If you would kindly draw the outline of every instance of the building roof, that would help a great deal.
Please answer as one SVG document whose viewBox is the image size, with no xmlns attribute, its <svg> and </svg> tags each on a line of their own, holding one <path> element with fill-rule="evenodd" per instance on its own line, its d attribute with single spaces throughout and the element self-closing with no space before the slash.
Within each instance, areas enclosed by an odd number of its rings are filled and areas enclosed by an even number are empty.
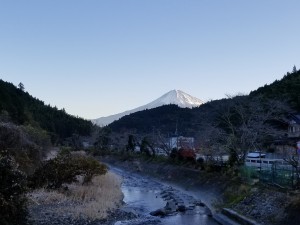
<svg viewBox="0 0 300 225">
<path fill-rule="evenodd" d="M 251 152 L 247 154 L 247 157 L 250 158 L 259 158 L 267 156 L 265 155 L 267 154 L 256 152 Z"/>
</svg>

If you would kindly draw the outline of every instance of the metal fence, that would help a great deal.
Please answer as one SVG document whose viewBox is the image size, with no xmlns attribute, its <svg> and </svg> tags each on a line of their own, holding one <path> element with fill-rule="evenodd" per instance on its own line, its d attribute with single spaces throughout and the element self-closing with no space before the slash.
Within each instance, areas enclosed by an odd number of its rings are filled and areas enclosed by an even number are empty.
<svg viewBox="0 0 300 225">
<path fill-rule="evenodd" d="M 287 166 L 283 167 L 278 165 L 276 163 L 270 168 L 259 168 L 255 167 L 243 166 L 240 169 L 240 174 L 242 178 L 246 181 L 250 183 L 252 183 L 255 181 L 259 181 L 265 183 L 271 184 L 286 188 L 292 188 L 296 187 L 299 180 L 298 175 L 295 170 L 296 169 L 291 166 L 287 167 Z"/>
</svg>

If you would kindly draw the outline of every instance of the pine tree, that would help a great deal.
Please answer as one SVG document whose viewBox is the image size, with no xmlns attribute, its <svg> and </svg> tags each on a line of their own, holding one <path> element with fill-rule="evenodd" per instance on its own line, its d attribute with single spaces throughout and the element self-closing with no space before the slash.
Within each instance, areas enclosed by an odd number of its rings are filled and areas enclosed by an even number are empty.
<svg viewBox="0 0 300 225">
<path fill-rule="evenodd" d="M 21 81 L 18 85 L 18 88 L 22 91 L 26 90 L 25 89 L 24 85 Z"/>
</svg>

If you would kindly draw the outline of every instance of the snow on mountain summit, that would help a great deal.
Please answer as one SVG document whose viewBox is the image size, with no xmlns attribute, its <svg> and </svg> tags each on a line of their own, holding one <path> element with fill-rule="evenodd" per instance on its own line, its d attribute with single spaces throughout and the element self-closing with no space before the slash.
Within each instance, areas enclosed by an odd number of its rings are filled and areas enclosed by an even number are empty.
<svg viewBox="0 0 300 225">
<path fill-rule="evenodd" d="M 171 90 L 157 99 L 147 104 L 131 110 L 126 111 L 122 113 L 117 114 L 105 117 L 101 117 L 97 119 L 92 120 L 92 122 L 100 126 L 104 126 L 109 124 L 116 120 L 117 120 L 124 116 L 129 114 L 147 109 L 150 109 L 162 106 L 163 105 L 175 104 L 176 105 L 183 108 L 191 108 L 196 107 L 204 103 L 203 102 L 203 101 L 184 92 L 180 90 Z"/>
<path fill-rule="evenodd" d="M 203 102 L 203 101 L 188 94 L 180 90 L 173 90 L 165 94 L 156 100 L 155 100 L 147 105 L 157 105 L 161 104 L 160 106 L 162 105 L 173 104 L 178 105 L 178 106 L 183 108 L 187 107 L 189 108 L 196 107 L 204 103 Z M 159 107 L 158 106 L 154 106 L 157 107 Z"/>
</svg>

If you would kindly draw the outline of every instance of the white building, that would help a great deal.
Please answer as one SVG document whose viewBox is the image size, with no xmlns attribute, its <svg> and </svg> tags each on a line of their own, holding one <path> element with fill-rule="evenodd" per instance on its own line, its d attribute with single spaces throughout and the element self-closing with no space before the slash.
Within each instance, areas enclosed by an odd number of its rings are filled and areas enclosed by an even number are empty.
<svg viewBox="0 0 300 225">
<path fill-rule="evenodd" d="M 253 167 L 259 169 L 272 169 L 272 167 L 276 164 L 277 169 L 278 168 L 285 169 L 291 169 L 291 165 L 288 164 L 284 159 L 278 158 L 266 158 L 266 154 L 257 152 L 252 152 L 248 153 L 246 158 L 245 161 L 245 165 L 249 167 Z"/>
<path fill-rule="evenodd" d="M 191 137 L 176 136 L 169 138 L 169 145 L 170 149 L 176 148 L 177 149 L 183 148 L 184 149 L 194 149 L 194 139 L 195 138 Z"/>
</svg>

